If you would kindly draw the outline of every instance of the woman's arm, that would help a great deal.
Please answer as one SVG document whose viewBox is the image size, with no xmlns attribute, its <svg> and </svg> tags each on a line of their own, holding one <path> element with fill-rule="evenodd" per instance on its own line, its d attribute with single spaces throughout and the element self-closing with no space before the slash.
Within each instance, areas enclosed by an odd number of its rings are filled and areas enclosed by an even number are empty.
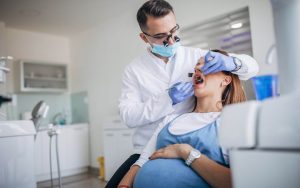
<svg viewBox="0 0 300 188">
<path fill-rule="evenodd" d="M 192 162 L 191 166 L 195 171 L 213 187 L 217 187 L 216 188 L 220 187 L 224 188 L 225 187 L 232 187 L 231 180 L 231 174 L 230 169 L 221 165 L 210 159 L 203 154 L 201 154 L 201 156 L 197 159 L 196 159 Z M 161 149 L 156 151 L 150 158 L 152 161 L 152 159 L 161 158 L 180 158 L 184 160 L 186 160 L 190 152 L 193 148 L 193 147 L 187 144 L 173 144 Z"/>
<path fill-rule="evenodd" d="M 134 164 L 135 165 L 139 165 L 137 166 L 142 167 L 149 159 L 149 158 L 156 150 L 157 137 L 160 132 L 164 127 L 166 125 L 171 121 L 179 115 L 177 114 L 171 114 L 173 115 L 166 116 L 162 122 L 160 123 L 159 124 L 155 131 L 143 150 L 139 158 Z"/>
<path fill-rule="evenodd" d="M 133 165 L 123 178 L 120 183 L 119 182 L 118 188 L 131 188 L 133 185 L 134 179 L 137 173 L 140 168 L 139 166 L 135 165 Z"/>
<path fill-rule="evenodd" d="M 171 116 L 167 116 L 158 126 L 151 138 L 148 142 L 146 146 L 143 150 L 139 158 L 130 169 L 123 178 L 119 184 L 119 187 L 122 188 L 121 184 L 122 185 L 124 185 L 123 188 L 125 188 L 127 185 L 129 188 L 133 186 L 132 185 L 134 181 L 134 179 L 138 171 L 149 159 L 149 158 L 151 155 L 155 150 L 156 146 L 157 136 L 161 130 L 166 124 L 177 116 L 179 115 L 169 115 Z"/>
</svg>

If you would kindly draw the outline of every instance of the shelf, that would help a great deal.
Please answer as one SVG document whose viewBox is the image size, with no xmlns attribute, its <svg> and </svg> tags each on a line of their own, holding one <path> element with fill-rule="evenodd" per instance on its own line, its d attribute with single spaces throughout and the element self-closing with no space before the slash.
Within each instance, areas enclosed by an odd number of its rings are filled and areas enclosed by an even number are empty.
<svg viewBox="0 0 300 188">
<path fill-rule="evenodd" d="M 21 91 L 26 92 L 39 92 L 44 93 L 42 92 L 49 93 L 56 93 L 65 92 L 68 90 L 64 89 L 60 89 L 54 88 L 56 89 L 52 88 L 35 88 L 27 87 L 25 88 Z"/>
<path fill-rule="evenodd" d="M 61 78 L 47 77 L 30 77 L 26 76 L 23 78 L 31 80 L 44 81 L 55 81 L 66 82 L 66 79 L 65 78 Z"/>
<path fill-rule="evenodd" d="M 40 62 L 28 60 L 24 60 L 20 62 L 20 92 L 41 92 L 45 93 L 62 92 L 66 92 L 68 87 L 68 77 L 67 66 L 66 64 L 52 63 Z"/>
</svg>

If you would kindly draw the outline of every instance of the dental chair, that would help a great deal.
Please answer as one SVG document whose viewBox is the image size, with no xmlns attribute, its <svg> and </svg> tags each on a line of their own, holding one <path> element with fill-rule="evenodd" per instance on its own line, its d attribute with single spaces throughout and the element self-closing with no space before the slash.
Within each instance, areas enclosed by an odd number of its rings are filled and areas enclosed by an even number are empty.
<svg viewBox="0 0 300 188">
<path fill-rule="evenodd" d="M 220 142 L 221 146 L 229 149 L 230 163 L 232 174 L 233 187 L 238 188 L 268 188 L 266 187 L 279 188 L 285 187 L 294 188 L 300 188 L 300 115 L 299 111 L 300 101 L 300 93 L 296 93 L 280 97 L 266 100 L 262 102 L 254 101 L 233 105 L 224 108 L 221 118 L 220 135 Z"/>
<path fill-rule="evenodd" d="M 273 9 L 275 32 L 276 36 L 278 57 L 278 65 L 281 97 L 269 99 L 262 102 L 254 101 L 228 106 L 223 109 L 220 130 L 219 134 L 221 146 L 229 149 L 233 187 L 238 188 L 249 188 L 247 187 L 264 188 L 299 188 L 300 186 L 300 86 L 300 62 L 299 58 L 300 40 L 300 0 L 271 0 L 271 4 Z"/>
</svg>

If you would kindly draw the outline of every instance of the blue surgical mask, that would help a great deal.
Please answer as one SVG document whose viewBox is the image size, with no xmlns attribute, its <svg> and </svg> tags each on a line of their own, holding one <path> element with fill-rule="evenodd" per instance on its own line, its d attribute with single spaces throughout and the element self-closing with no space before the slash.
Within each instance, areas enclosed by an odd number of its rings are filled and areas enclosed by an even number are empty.
<svg viewBox="0 0 300 188">
<path fill-rule="evenodd" d="M 177 42 L 172 45 L 170 45 L 166 47 L 163 45 L 155 44 L 151 44 L 153 45 L 151 51 L 154 53 L 164 57 L 170 57 L 174 55 L 176 53 L 177 49 L 180 45 L 180 44 L 181 43 Z"/>
</svg>

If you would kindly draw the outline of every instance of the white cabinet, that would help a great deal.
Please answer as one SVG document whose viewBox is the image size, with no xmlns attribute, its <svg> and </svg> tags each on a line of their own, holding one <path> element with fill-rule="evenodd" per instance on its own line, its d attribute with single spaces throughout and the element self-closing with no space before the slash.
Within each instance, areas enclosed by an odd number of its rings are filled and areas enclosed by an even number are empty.
<svg viewBox="0 0 300 188">
<path fill-rule="evenodd" d="M 65 157 L 66 157 L 64 161 L 65 163 L 65 169 L 72 170 L 70 169 L 80 168 L 84 167 L 89 166 L 89 141 L 88 130 L 88 126 L 75 126 L 62 132 L 66 135 L 63 138 L 65 139 L 61 141 L 65 148 L 60 148 L 62 149 L 61 153 L 65 152 Z"/>
<path fill-rule="evenodd" d="M 22 92 L 62 92 L 66 91 L 68 87 L 67 66 L 66 64 L 52 63 L 41 62 L 28 60 L 21 60 L 17 67 L 19 74 L 18 73 L 19 78 L 16 79 L 17 83 L 16 84 L 18 90 Z"/>
<path fill-rule="evenodd" d="M 130 129 L 126 128 L 126 126 L 122 124 L 120 120 L 113 120 L 110 122 L 106 122 L 107 124 L 105 126 L 103 138 L 104 144 L 104 148 L 105 176 L 105 180 L 108 181 L 112 176 L 118 168 L 128 157 L 134 153 L 132 141 L 133 129 Z"/>
<path fill-rule="evenodd" d="M 62 176 L 67 176 L 77 174 L 86 171 L 89 164 L 89 130 L 87 124 L 77 124 L 75 125 L 69 125 L 61 126 L 60 133 L 58 137 L 58 141 L 60 164 L 61 172 Z M 37 181 L 41 181 L 45 180 L 50 179 L 49 147 L 50 139 L 46 131 L 42 131 L 38 133 L 37 138 L 35 144 L 35 169 Z M 57 177 L 56 153 L 55 136 L 52 139 L 52 166 L 54 173 L 54 177 Z"/>
</svg>

